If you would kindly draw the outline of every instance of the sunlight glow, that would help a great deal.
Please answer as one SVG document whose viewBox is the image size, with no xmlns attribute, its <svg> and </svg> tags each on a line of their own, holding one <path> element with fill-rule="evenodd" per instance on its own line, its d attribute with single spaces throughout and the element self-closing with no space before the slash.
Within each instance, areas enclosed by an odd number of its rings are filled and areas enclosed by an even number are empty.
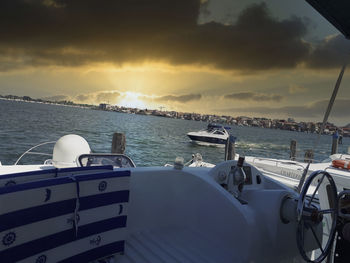
<svg viewBox="0 0 350 263">
<path fill-rule="evenodd" d="M 143 109 L 147 108 L 147 107 L 146 103 L 140 98 L 145 95 L 143 95 L 139 93 L 133 92 L 126 92 L 121 95 L 121 99 L 120 100 L 119 99 L 117 104 L 121 106 L 128 107 Z"/>
</svg>

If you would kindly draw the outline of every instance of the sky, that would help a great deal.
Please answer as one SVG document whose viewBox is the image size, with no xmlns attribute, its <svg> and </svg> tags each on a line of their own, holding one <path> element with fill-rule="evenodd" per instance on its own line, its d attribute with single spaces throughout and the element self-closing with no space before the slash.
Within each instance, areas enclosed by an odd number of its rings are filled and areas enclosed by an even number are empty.
<svg viewBox="0 0 350 263">
<path fill-rule="evenodd" d="M 342 66 L 349 58 L 350 43 L 327 21 L 303 0 L 128 0 L 5 0 L 0 2 L 0 95 L 10 94 L 55 100 L 71 100 L 75 102 L 92 104 L 107 103 L 131 107 L 171 110 L 223 115 L 277 118 L 294 118 L 299 121 L 322 121 L 328 102 Z M 346 70 L 335 104 L 329 120 L 339 125 L 350 123 L 350 71 Z"/>
</svg>

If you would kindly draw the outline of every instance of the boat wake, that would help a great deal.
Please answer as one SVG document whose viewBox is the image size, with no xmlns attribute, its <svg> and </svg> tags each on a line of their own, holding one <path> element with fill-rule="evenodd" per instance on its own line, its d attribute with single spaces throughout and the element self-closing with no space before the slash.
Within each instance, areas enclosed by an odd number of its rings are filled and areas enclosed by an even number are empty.
<svg viewBox="0 0 350 263">
<path fill-rule="evenodd" d="M 195 145 L 206 146 L 213 147 L 224 148 L 225 146 L 225 144 L 217 144 L 204 142 L 198 141 L 191 141 L 190 144 Z"/>
</svg>

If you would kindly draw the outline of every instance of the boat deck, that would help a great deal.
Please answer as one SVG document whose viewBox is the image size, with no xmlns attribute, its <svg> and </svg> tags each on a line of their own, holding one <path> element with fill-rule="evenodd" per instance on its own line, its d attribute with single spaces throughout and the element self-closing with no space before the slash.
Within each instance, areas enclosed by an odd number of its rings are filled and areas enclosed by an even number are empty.
<svg viewBox="0 0 350 263">
<path fill-rule="evenodd" d="M 161 262 L 201 262 L 205 263 L 214 262 L 226 262 L 227 260 L 226 253 L 216 246 L 205 239 L 199 234 L 193 232 L 187 229 L 171 229 L 173 230 L 161 231 L 148 231 L 130 235 L 127 239 L 125 245 L 125 254 L 117 258 L 116 262 L 124 263 L 141 262 L 150 262 L 154 263 Z"/>
</svg>

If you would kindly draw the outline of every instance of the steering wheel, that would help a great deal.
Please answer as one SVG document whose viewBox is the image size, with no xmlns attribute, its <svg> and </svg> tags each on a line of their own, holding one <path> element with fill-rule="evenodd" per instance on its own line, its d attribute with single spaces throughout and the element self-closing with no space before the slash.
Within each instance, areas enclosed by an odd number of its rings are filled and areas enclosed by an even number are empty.
<svg viewBox="0 0 350 263">
<path fill-rule="evenodd" d="M 305 261 L 309 262 L 320 263 L 327 257 L 331 250 L 333 242 L 335 238 L 337 218 L 338 216 L 338 206 L 337 189 L 333 179 L 329 173 L 325 171 L 314 171 L 308 178 L 304 185 L 299 198 L 297 208 L 297 218 L 298 222 L 297 231 L 297 245 L 300 252 Z M 322 183 L 327 183 L 324 191 L 327 195 L 329 207 L 319 209 L 313 203 L 316 194 L 320 189 Z M 316 251 L 315 249 L 314 259 L 311 259 L 311 252 L 309 257 L 305 249 L 305 240 L 308 236 L 308 241 L 312 240 L 315 241 L 318 247 Z M 327 225 L 329 228 L 329 236 L 324 240 L 320 240 L 314 227 L 322 227 L 323 233 Z M 309 199 L 306 195 L 311 185 L 315 185 L 315 189 Z M 316 184 L 313 183 L 317 177 Z M 323 182 L 325 178 L 329 181 Z M 328 223 L 330 219 L 332 223 Z"/>
</svg>

